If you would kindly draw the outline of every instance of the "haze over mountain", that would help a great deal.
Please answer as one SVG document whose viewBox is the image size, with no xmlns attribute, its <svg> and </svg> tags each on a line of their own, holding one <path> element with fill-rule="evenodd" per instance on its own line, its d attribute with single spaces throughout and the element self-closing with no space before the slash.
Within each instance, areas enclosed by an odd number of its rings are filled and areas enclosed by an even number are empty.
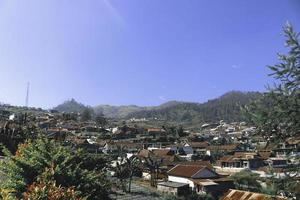
<svg viewBox="0 0 300 200">
<path fill-rule="evenodd" d="M 172 101 L 167 102 L 158 106 L 147 106 L 143 107 L 134 105 L 122 106 L 100 105 L 93 107 L 95 113 L 103 113 L 106 117 L 113 118 L 123 118 L 127 119 L 134 118 L 138 118 L 157 119 L 173 121 L 216 121 L 218 120 L 237 121 L 243 120 L 241 113 L 240 107 L 245 105 L 258 98 L 262 94 L 258 92 L 248 92 L 233 91 L 226 93 L 218 98 L 203 103 Z M 73 98 L 56 107 L 53 109 L 63 112 L 82 112 L 86 107 L 90 107 L 77 102 Z"/>
</svg>

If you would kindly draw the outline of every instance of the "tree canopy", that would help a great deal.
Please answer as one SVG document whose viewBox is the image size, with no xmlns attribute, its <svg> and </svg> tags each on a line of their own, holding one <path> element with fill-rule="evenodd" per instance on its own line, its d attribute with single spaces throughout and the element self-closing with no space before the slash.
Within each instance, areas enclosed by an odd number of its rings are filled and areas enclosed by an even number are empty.
<svg viewBox="0 0 300 200">
<path fill-rule="evenodd" d="M 12 155 L 6 150 L 7 156 L 5 160 L 1 161 L 0 166 L 0 170 L 5 179 L 0 185 L 0 193 L 1 197 L 8 197 L 8 199 L 18 199 L 25 198 L 26 195 L 37 195 L 32 192 L 41 190 L 43 187 L 49 190 L 41 191 L 45 196 L 54 191 L 61 191 L 68 195 L 78 198 L 95 199 L 106 199 L 108 196 L 110 188 L 110 184 L 106 177 L 104 167 L 106 166 L 97 165 L 98 161 L 103 163 L 106 159 L 100 158 L 89 159 L 89 155 L 81 150 L 75 150 L 68 146 L 63 146 L 53 141 L 43 138 L 41 138 L 34 141 L 30 140 L 19 146 L 19 147 L 15 155 Z M 95 161 L 90 165 L 86 165 L 86 160 Z M 37 189 L 31 189 L 35 187 Z"/>
<path fill-rule="evenodd" d="M 269 139 L 273 137 L 279 140 L 283 140 L 288 137 L 297 135 L 300 131 L 300 57 L 300 46 L 298 38 L 300 33 L 295 32 L 290 24 L 287 24 L 284 28 L 284 34 L 286 38 L 286 47 L 289 49 L 288 54 L 278 54 L 279 63 L 268 68 L 272 71 L 270 75 L 275 78 L 275 82 L 273 86 L 268 86 L 268 91 L 258 100 L 246 107 L 246 114 L 251 123 L 257 126 L 259 132 L 261 133 Z"/>
</svg>

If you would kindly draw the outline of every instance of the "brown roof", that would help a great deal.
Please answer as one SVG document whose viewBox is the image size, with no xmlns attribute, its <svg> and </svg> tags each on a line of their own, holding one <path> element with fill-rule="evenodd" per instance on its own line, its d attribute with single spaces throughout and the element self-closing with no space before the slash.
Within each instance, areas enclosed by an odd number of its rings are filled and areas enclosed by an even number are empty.
<svg viewBox="0 0 300 200">
<path fill-rule="evenodd" d="M 258 154 L 263 160 L 266 160 L 271 156 L 272 152 L 267 150 L 265 151 L 258 151 L 257 155 Z"/>
<path fill-rule="evenodd" d="M 227 155 L 222 157 L 217 161 L 221 162 L 220 161 L 226 162 L 230 162 L 235 160 L 244 159 L 249 160 L 247 159 L 252 159 L 259 158 L 257 159 L 261 158 L 257 156 L 257 153 L 251 152 L 235 152 L 234 155 Z"/>
<path fill-rule="evenodd" d="M 264 194 L 256 193 L 245 191 L 231 189 L 219 200 L 269 200 L 271 196 Z M 276 197 L 271 199 L 280 200 L 284 200 L 284 198 L 280 197 Z"/>
<path fill-rule="evenodd" d="M 149 127 L 148 132 L 166 132 L 162 129 L 158 128 L 150 128 Z"/>
<path fill-rule="evenodd" d="M 186 161 L 180 162 L 181 161 L 177 162 L 171 163 L 175 165 L 181 164 L 179 165 L 193 165 L 204 166 L 210 169 L 213 169 L 213 167 L 211 163 L 209 162 L 211 161 Z"/>
<path fill-rule="evenodd" d="M 235 157 L 233 158 L 243 158 L 244 159 L 253 158 L 257 156 L 257 153 L 253 152 L 235 152 L 233 156 Z"/>
<path fill-rule="evenodd" d="M 137 156 L 142 158 L 146 158 L 150 156 L 150 154 L 152 154 L 152 152 L 150 152 L 150 151 L 146 149 L 143 149 L 139 151 L 137 155 Z"/>
<path fill-rule="evenodd" d="M 169 156 L 174 155 L 174 152 L 169 149 L 153 149 L 152 151 L 154 155 L 159 156 L 157 157 Z"/>
<path fill-rule="evenodd" d="M 292 137 L 294 138 L 288 138 L 286 141 L 287 144 L 292 145 L 296 145 L 300 144 L 300 137 L 294 137 L 296 138 Z"/>
<path fill-rule="evenodd" d="M 266 145 L 264 149 L 267 150 L 272 150 L 276 148 L 277 148 L 278 145 L 274 143 L 270 143 L 266 144 Z"/>
<path fill-rule="evenodd" d="M 168 175 L 184 177 L 190 178 L 198 172 L 203 169 L 207 167 L 203 166 L 195 165 L 179 165 L 181 164 L 177 165 L 170 170 L 168 171 Z"/>
<path fill-rule="evenodd" d="M 188 143 L 191 147 L 196 148 L 205 148 L 209 146 L 209 143 L 207 142 L 190 142 Z"/>
<path fill-rule="evenodd" d="M 221 157 L 218 161 L 229 162 L 229 161 L 233 161 L 234 157 L 229 155 Z"/>
<path fill-rule="evenodd" d="M 227 145 L 222 145 L 208 146 L 207 149 L 212 150 L 222 150 L 229 151 L 233 151 L 237 148 L 238 144 L 231 144 Z"/>
<path fill-rule="evenodd" d="M 122 141 L 117 141 L 112 143 L 111 144 L 113 145 L 126 148 L 134 148 L 141 149 L 143 148 L 143 144 L 141 143 L 128 142 Z"/>
</svg>

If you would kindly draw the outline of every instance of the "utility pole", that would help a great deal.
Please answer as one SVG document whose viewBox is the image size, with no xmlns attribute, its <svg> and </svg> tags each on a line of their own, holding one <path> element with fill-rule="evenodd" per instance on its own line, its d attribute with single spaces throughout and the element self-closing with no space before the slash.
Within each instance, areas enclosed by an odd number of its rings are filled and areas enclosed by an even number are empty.
<svg viewBox="0 0 300 200">
<path fill-rule="evenodd" d="M 27 90 L 26 95 L 25 106 L 28 107 L 29 99 L 29 90 L 30 84 L 31 83 L 27 82 Z"/>
</svg>

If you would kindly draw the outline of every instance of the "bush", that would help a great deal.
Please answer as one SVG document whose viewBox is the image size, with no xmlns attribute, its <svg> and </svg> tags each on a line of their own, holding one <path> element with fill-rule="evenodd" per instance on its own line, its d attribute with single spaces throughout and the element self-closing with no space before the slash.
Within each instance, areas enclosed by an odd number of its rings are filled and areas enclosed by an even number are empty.
<svg viewBox="0 0 300 200">
<path fill-rule="evenodd" d="M 110 188 L 110 184 L 106 177 L 104 170 L 100 168 L 101 165 L 97 164 L 97 159 L 95 158 L 90 160 L 95 162 L 87 166 L 84 162 L 88 159 L 88 155 L 82 150 L 75 150 L 68 146 L 63 146 L 50 140 L 43 138 L 41 138 L 34 141 L 28 141 L 18 147 L 18 149 L 15 155 L 11 155 L 6 150 L 7 158 L 6 160 L 0 162 L 0 170 L 5 176 L 5 180 L 0 185 L 0 194 L 2 197 L 7 196 L 12 199 L 21 198 L 23 193 L 27 191 L 32 194 L 31 187 L 38 188 L 46 182 L 41 181 L 50 168 L 52 171 L 51 178 L 52 184 L 54 184 L 52 189 L 56 191 L 59 190 L 66 192 L 75 186 L 78 197 L 89 199 L 106 199 L 108 196 Z M 47 184 L 46 185 L 50 190 L 52 186 L 49 188 Z"/>
</svg>

